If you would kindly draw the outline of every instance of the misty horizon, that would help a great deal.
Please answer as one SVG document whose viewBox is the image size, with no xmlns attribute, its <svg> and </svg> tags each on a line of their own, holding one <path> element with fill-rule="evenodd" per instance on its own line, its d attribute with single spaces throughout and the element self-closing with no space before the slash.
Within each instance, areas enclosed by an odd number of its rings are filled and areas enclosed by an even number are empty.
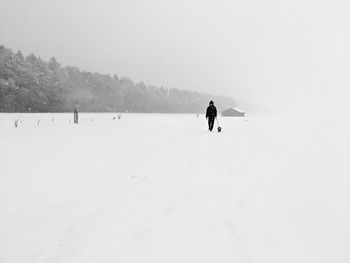
<svg viewBox="0 0 350 263">
<path fill-rule="evenodd" d="M 315 108 L 331 103 L 333 107 L 344 103 L 341 93 L 345 92 L 349 79 L 346 74 L 350 67 L 348 62 L 350 57 L 350 36 L 348 31 L 350 4 L 346 0 L 334 1 L 326 0 L 321 2 L 305 1 L 282 2 L 277 0 L 244 2 L 236 1 L 179 1 L 175 2 L 151 0 L 146 2 L 137 0 L 129 1 L 43 1 L 2 0 L 2 6 L 0 20 L 1 43 L 14 50 L 20 50 L 26 54 L 33 53 L 39 55 L 46 60 L 53 56 L 64 65 L 73 65 L 88 71 L 127 76 L 136 82 L 143 81 L 152 85 L 228 96 L 234 98 L 239 106 L 247 110 L 284 110 L 299 104 L 310 109 L 310 101 Z"/>
</svg>

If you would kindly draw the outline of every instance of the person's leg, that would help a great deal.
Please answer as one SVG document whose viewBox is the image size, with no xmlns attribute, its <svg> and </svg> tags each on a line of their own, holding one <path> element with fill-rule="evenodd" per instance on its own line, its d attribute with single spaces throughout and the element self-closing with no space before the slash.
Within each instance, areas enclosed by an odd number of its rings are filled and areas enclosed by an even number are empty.
<svg viewBox="0 0 350 263">
<path fill-rule="evenodd" d="M 210 131 L 212 131 L 214 124 L 214 118 L 210 118 L 210 123 L 209 127 Z"/>
<path fill-rule="evenodd" d="M 208 118 L 208 128 L 210 131 L 211 124 L 211 120 L 212 119 Z"/>
</svg>

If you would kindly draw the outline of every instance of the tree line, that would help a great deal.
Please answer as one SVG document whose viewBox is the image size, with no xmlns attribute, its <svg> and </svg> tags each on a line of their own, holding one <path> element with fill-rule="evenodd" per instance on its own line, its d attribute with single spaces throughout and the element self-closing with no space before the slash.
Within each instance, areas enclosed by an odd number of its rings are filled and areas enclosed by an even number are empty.
<svg viewBox="0 0 350 263">
<path fill-rule="evenodd" d="M 68 66 L 61 66 L 53 56 L 48 62 L 32 54 L 24 57 L 21 51 L 15 53 L 10 49 L 0 46 L 0 112 L 68 112 L 76 108 L 80 111 L 87 112 L 149 112 L 172 113 L 196 113 L 204 111 L 210 100 L 214 100 L 220 109 L 232 106 L 235 104 L 232 98 L 211 95 L 202 93 L 185 91 L 177 89 L 168 89 L 161 87 L 147 86 L 143 82 L 135 83 L 128 78 L 83 71 L 76 67 Z"/>
</svg>

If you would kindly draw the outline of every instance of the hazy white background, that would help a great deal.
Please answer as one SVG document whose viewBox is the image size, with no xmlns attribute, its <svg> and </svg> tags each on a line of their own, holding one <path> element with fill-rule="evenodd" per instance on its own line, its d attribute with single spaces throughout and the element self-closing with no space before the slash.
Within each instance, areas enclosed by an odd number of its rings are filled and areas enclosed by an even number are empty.
<svg viewBox="0 0 350 263">
<path fill-rule="evenodd" d="M 15 50 L 21 49 L 27 56 L 31 51 L 45 59 L 54 56 L 64 65 L 74 65 L 86 70 L 127 76 L 136 81 L 143 81 L 148 84 L 233 96 L 241 107 L 249 111 L 280 111 L 301 109 L 318 111 L 327 105 L 327 111 L 344 110 L 349 82 L 350 62 L 350 2 L 345 0 L 303 0 L 289 1 L 267 0 L 234 1 L 230 0 L 181 0 L 177 1 L 161 0 L 130 0 L 126 1 L 104 0 L 0 0 L 0 43 Z"/>
</svg>

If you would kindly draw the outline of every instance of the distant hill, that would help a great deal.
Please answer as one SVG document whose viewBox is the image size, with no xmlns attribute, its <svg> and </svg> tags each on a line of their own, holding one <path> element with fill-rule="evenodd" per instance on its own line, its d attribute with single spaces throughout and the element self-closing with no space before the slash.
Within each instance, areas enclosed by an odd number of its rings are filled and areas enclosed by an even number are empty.
<svg viewBox="0 0 350 263">
<path fill-rule="evenodd" d="M 141 82 L 137 84 L 125 77 L 120 78 L 116 75 L 113 76 L 83 71 L 76 67 L 67 66 L 63 67 L 53 57 L 47 62 L 32 54 L 24 57 L 19 50 L 16 54 L 10 49 L 0 46 L 0 112 L 69 112 L 76 106 L 79 111 L 90 112 L 132 112 L 191 113 L 203 112 L 212 98 L 220 110 L 236 104 L 232 98 L 174 89 L 168 89 L 161 87 L 148 86 Z"/>
</svg>

